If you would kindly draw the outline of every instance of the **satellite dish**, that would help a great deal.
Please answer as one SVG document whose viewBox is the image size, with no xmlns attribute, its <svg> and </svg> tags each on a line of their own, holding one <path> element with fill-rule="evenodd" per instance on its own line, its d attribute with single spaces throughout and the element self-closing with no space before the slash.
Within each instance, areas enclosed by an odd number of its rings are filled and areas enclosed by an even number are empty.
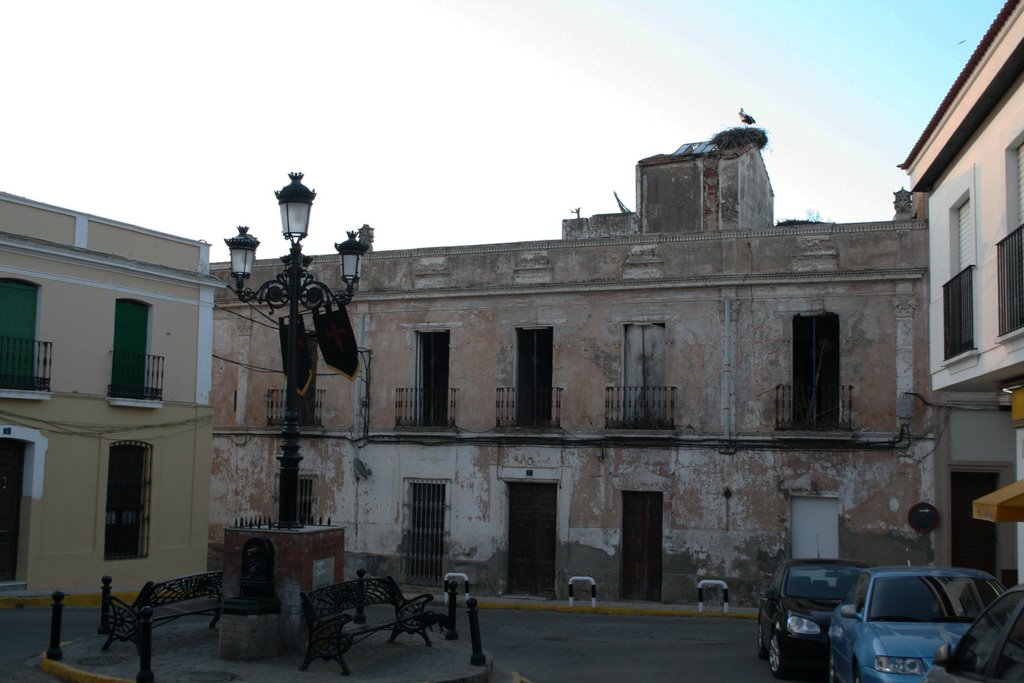
<svg viewBox="0 0 1024 683">
<path fill-rule="evenodd" d="M 354 469 L 358 479 L 368 479 L 372 474 L 372 470 L 358 457 L 354 459 Z"/>
</svg>

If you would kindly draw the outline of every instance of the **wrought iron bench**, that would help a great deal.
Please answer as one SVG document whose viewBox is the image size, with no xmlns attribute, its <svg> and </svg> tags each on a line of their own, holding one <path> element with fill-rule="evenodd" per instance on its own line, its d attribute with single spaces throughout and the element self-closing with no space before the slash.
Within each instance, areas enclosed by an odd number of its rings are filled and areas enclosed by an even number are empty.
<svg viewBox="0 0 1024 683">
<path fill-rule="evenodd" d="M 391 631 L 389 642 L 393 642 L 400 634 L 420 634 L 427 647 L 432 645 L 426 631 L 434 624 L 446 624 L 446 616 L 424 609 L 433 598 L 428 593 L 406 600 L 394 577 L 376 578 L 365 578 L 365 570 L 359 569 L 357 579 L 327 586 L 308 592 L 300 592 L 300 599 L 308 633 L 307 651 L 300 670 L 306 670 L 314 659 L 334 660 L 340 664 L 344 675 L 349 675 L 350 671 L 342 655 L 354 645 L 377 631 Z M 366 622 L 365 608 L 376 605 L 391 605 L 395 611 L 386 610 L 387 617 Z"/>
<path fill-rule="evenodd" d="M 153 609 L 151 621 L 154 627 L 188 615 L 208 615 L 213 617 L 208 627 L 213 628 L 220 618 L 223 599 L 222 588 L 223 571 L 215 571 L 182 576 L 155 583 L 151 581 L 145 584 L 134 601 L 130 604 L 113 595 L 105 596 L 109 609 L 110 633 L 101 650 L 107 650 L 114 640 L 132 642 L 138 647 L 138 625 L 142 608 L 148 605 Z"/>
</svg>

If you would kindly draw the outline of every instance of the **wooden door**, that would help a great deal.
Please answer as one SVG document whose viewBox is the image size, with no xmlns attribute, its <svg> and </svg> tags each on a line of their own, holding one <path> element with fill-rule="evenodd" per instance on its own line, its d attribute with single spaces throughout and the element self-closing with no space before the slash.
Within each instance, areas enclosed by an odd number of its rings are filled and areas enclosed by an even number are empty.
<svg viewBox="0 0 1024 683">
<path fill-rule="evenodd" d="M 509 593 L 552 596 L 555 588 L 556 517 L 557 507 L 557 484 L 537 484 L 509 483 Z"/>
<path fill-rule="evenodd" d="M 24 444 L 16 441 L 0 439 L 0 581 L 14 581 L 16 571 L 21 494 L 21 490 Z"/>
<path fill-rule="evenodd" d="M 623 491 L 622 531 L 622 600 L 660 601 L 662 577 L 662 525 L 663 497 L 661 492 L 637 492 Z"/>
<path fill-rule="evenodd" d="M 950 479 L 950 495 L 951 565 L 974 568 L 986 571 L 998 577 L 996 562 L 996 541 L 995 524 L 988 521 L 973 519 L 972 501 L 999 488 L 997 472 L 951 472 Z"/>
</svg>

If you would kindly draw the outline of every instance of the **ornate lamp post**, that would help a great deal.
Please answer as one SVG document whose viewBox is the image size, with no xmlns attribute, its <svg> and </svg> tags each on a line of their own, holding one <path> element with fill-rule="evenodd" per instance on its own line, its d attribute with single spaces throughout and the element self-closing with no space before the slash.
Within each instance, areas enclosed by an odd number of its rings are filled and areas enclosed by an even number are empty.
<svg viewBox="0 0 1024 683">
<path fill-rule="evenodd" d="M 287 307 L 287 336 L 285 342 L 286 393 L 280 462 L 278 527 L 287 529 L 302 528 L 302 522 L 298 518 L 298 479 L 300 456 L 298 413 L 298 322 L 301 308 L 316 313 L 320 307 L 335 304 L 342 308 L 353 299 L 355 285 L 359 282 L 360 260 L 369 247 L 357 241 L 355 231 L 347 232 L 349 239 L 334 246 L 341 256 L 341 277 L 346 285 L 345 291 L 336 293 L 307 270 L 314 258 L 303 255 L 301 241 L 307 236 L 309 215 L 315 192 L 302 184 L 303 173 L 290 173 L 291 183 L 276 193 L 280 205 L 283 237 L 290 242 L 290 253 L 280 258 L 285 266 L 274 278 L 261 284 L 254 290 L 245 286 L 252 273 L 259 240 L 248 234 L 248 227 L 238 226 L 238 235 L 225 240 L 230 252 L 232 275 L 235 279 L 235 292 L 241 301 L 265 304 L 272 314 L 277 309 Z"/>
</svg>

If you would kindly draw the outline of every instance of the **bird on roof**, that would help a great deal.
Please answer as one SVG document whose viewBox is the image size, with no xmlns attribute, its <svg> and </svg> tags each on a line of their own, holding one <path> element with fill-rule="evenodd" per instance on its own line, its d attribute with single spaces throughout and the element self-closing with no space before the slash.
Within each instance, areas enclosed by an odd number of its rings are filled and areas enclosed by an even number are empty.
<svg viewBox="0 0 1024 683">
<path fill-rule="evenodd" d="M 747 125 L 751 125 L 757 122 L 753 117 L 748 114 L 744 112 L 743 107 L 739 111 L 739 117 L 741 122 Z"/>
</svg>

